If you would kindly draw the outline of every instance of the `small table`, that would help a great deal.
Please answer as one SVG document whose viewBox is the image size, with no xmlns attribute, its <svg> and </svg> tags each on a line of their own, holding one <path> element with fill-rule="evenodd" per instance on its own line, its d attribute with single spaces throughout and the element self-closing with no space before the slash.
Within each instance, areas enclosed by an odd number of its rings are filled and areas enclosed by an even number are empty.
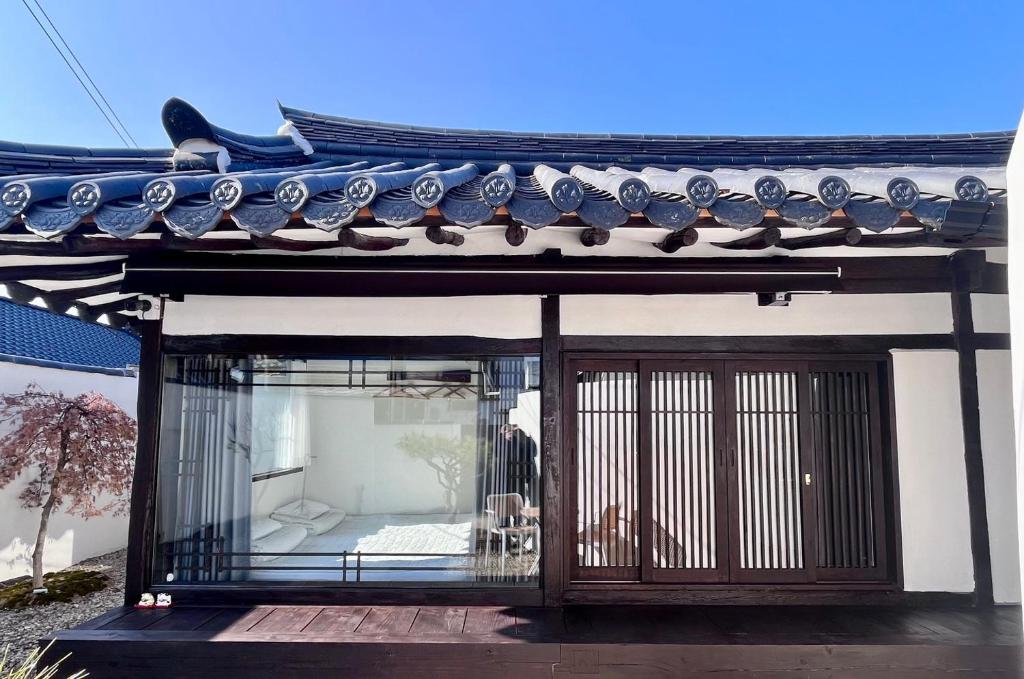
<svg viewBox="0 0 1024 679">
<path fill-rule="evenodd" d="M 520 515 L 527 519 L 535 522 L 538 526 L 538 530 L 535 537 L 535 543 L 534 550 L 536 557 L 526 575 L 533 575 L 539 573 L 540 554 L 541 550 L 540 527 L 540 522 L 541 512 L 539 506 L 528 506 L 520 509 Z"/>
</svg>

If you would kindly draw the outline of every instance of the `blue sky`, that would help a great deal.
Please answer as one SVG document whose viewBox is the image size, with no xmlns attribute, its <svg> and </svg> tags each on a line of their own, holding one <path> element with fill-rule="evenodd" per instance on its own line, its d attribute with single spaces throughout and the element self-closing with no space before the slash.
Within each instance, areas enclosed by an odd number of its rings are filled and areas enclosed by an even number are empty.
<svg viewBox="0 0 1024 679">
<path fill-rule="evenodd" d="M 167 146 L 158 111 L 170 95 L 188 99 L 218 125 L 253 134 L 271 134 L 281 122 L 275 102 L 326 113 L 401 123 L 515 130 L 727 134 L 911 133 L 998 130 L 1016 128 L 1024 100 L 1024 2 L 910 2 L 863 0 L 838 6 L 839 2 L 563 2 L 339 2 L 176 0 L 171 2 L 40 0 L 141 146 Z M 9 0 L 0 6 L 0 60 L 5 72 L 0 107 L 0 138 L 27 142 L 104 146 L 121 145 L 19 1 Z"/>
</svg>

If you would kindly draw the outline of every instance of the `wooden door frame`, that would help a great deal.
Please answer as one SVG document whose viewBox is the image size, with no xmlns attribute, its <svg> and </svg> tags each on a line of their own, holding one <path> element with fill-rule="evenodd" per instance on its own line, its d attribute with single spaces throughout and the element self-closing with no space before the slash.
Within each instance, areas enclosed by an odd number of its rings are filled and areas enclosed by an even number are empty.
<svg viewBox="0 0 1024 679">
<path fill-rule="evenodd" d="M 796 375 L 797 418 L 797 442 L 799 449 L 799 479 L 813 467 L 813 459 L 809 423 L 806 417 L 801 417 L 801 404 L 809 390 L 807 360 L 790 358 L 766 357 L 762 359 L 725 360 L 727 439 L 730 460 L 729 499 L 730 509 L 736 506 L 736 499 L 731 494 L 739 490 L 737 451 L 736 411 L 738 394 L 735 386 L 735 377 L 738 372 L 770 371 L 791 372 Z M 786 570 L 741 568 L 739 562 L 739 517 L 730 512 L 728 529 L 730 538 L 730 582 L 734 584 L 816 584 L 814 558 L 816 553 L 815 530 L 807 530 L 815 516 L 814 487 L 799 482 L 801 502 L 801 515 L 803 559 L 804 568 Z"/>
<path fill-rule="evenodd" d="M 616 582 L 640 582 L 642 575 L 641 565 L 643 561 L 642 557 L 647 546 L 642 534 L 637 553 L 641 555 L 640 563 L 635 566 L 613 567 L 587 567 L 589 577 L 579 577 L 576 551 L 578 542 L 575 530 L 578 524 L 577 429 L 574 416 L 577 412 L 577 390 L 571 385 L 575 385 L 575 371 L 582 363 L 586 370 L 603 370 L 630 371 L 630 364 L 635 368 L 638 386 L 638 400 L 640 383 L 639 360 L 596 356 L 562 361 L 562 395 L 563 465 L 565 481 L 563 488 L 563 514 L 562 557 L 565 568 L 567 583 L 612 580 Z M 642 434 L 638 425 L 638 472 L 642 467 Z M 637 500 L 643 504 L 642 487 L 641 483 Z M 574 426 L 566 426 L 571 416 Z M 622 576 L 634 576 L 624 580 Z"/>
<path fill-rule="evenodd" d="M 756 602 L 758 595 L 776 602 L 790 600 L 804 602 L 814 600 L 833 603 L 939 601 L 962 604 L 966 597 L 936 593 L 902 593 L 902 544 L 899 520 L 900 504 L 891 352 L 881 353 L 877 346 L 864 346 L 869 351 L 840 354 L 826 352 L 834 348 L 821 345 L 821 353 L 803 348 L 793 353 L 759 353 L 750 343 L 740 342 L 735 346 L 741 351 L 715 352 L 683 352 L 662 350 L 660 345 L 649 351 L 641 341 L 638 351 L 622 351 L 620 343 L 612 343 L 617 351 L 599 351 L 588 348 L 600 338 L 575 337 L 576 342 L 567 342 L 563 336 L 560 343 L 562 411 L 559 415 L 563 461 L 568 458 L 567 440 L 571 433 L 565 424 L 569 411 L 564 404 L 569 364 L 574 360 L 602 358 L 607 359 L 646 360 L 650 359 L 732 361 L 792 361 L 815 362 L 828 365 L 853 361 L 874 364 L 879 412 L 873 425 L 879 429 L 882 485 L 880 493 L 883 520 L 879 527 L 885 534 L 881 539 L 885 547 L 886 570 L 880 579 L 870 581 L 828 580 L 788 583 L 732 583 L 572 582 L 568 572 L 567 550 L 560 553 L 563 559 L 562 578 L 555 589 L 545 583 L 545 600 L 563 604 L 614 601 L 737 602 Z M 567 494 L 562 492 L 562 522 L 576 524 Z M 816 560 L 815 546 L 805 553 Z M 800 427 L 809 437 L 809 423 Z M 812 450 L 808 440 L 803 445 L 805 450 Z M 550 538 L 566 542 L 560 534 Z M 568 483 L 571 477 L 566 472 L 563 482 Z M 800 388 L 807 388 L 806 380 Z"/>
<path fill-rule="evenodd" d="M 689 584 L 727 583 L 729 578 L 728 541 L 721 539 L 728 534 L 720 528 L 728 525 L 729 502 L 726 457 L 726 399 L 724 385 L 724 361 L 717 358 L 639 358 L 640 403 L 651 404 L 651 375 L 656 371 L 693 370 L 710 373 L 712 377 L 712 391 L 713 415 L 712 422 L 715 480 L 715 535 L 716 569 L 654 568 L 651 549 L 656 539 L 654 531 L 655 521 L 649 510 L 642 513 L 641 518 L 643 540 L 641 558 L 642 581 L 647 584 Z M 641 432 L 640 451 L 641 458 L 648 457 L 646 464 L 641 464 L 641 508 L 650 508 L 653 504 L 651 476 L 654 472 L 652 419 L 649 415 L 640 419 Z"/>
</svg>

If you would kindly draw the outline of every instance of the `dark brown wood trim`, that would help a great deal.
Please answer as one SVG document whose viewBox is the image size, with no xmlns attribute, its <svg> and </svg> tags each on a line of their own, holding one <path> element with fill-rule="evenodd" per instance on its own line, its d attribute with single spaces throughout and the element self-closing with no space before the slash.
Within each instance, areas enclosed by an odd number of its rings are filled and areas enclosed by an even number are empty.
<svg viewBox="0 0 1024 679">
<path fill-rule="evenodd" d="M 542 552 L 542 582 L 545 606 L 554 606 L 561 602 L 563 586 L 562 543 L 564 528 L 562 523 L 563 481 L 563 461 L 561 443 L 562 427 L 560 304 L 559 296 L 548 296 L 541 300 L 542 347 L 541 351 L 543 448 L 541 457 L 543 485 L 542 522 L 543 547 Z"/>
<path fill-rule="evenodd" d="M 947 292 L 951 289 L 948 257 L 789 257 L 727 258 L 566 256 L 555 250 L 531 256 L 396 256 L 384 258 L 303 256 L 300 263 L 294 256 L 170 252 L 130 256 L 122 291 L 177 296 L 190 294 L 301 296 L 332 296 L 345 289 L 347 296 L 444 296 L 514 294 L 660 294 L 818 290 L 838 293 Z"/>
<path fill-rule="evenodd" d="M 974 333 L 975 350 L 1008 350 L 1011 348 L 1010 333 Z"/>
<path fill-rule="evenodd" d="M 161 403 L 162 383 L 161 320 L 149 320 L 138 323 L 141 337 L 137 408 L 138 436 L 130 506 L 125 588 L 125 605 L 133 605 L 148 587 L 153 540 L 157 458 Z"/>
<path fill-rule="evenodd" d="M 304 467 L 303 466 L 294 467 L 255 474 L 252 477 L 252 482 L 258 482 L 289 475 L 295 474 L 304 471 Z"/>
<path fill-rule="evenodd" d="M 609 352 L 638 351 L 642 352 L 727 353 L 789 354 L 798 353 L 884 354 L 893 349 L 955 349 L 954 340 L 952 334 L 904 334 L 900 335 L 823 335 L 791 336 L 663 336 L 611 335 L 603 336 L 565 335 L 562 339 L 564 349 L 568 351 L 590 351 Z"/>
<path fill-rule="evenodd" d="M 472 588 L 458 587 L 396 587 L 393 583 L 376 587 L 325 586 L 311 583 L 271 584 L 264 581 L 231 585 L 207 586 L 163 586 L 159 591 L 171 593 L 176 605 L 241 605 L 248 606 L 272 604 L 303 605 L 424 605 L 461 605 L 542 606 L 543 595 L 541 589 L 536 587 L 508 588 L 490 587 Z"/>
<path fill-rule="evenodd" d="M 960 393 L 967 489 L 976 599 L 978 605 L 987 606 L 993 604 L 993 591 L 990 542 L 988 523 L 983 454 L 981 438 L 976 352 L 977 348 L 972 313 L 971 292 L 979 287 L 984 272 L 984 256 L 979 257 L 973 251 L 962 251 L 951 256 L 952 270 L 952 311 L 955 343 L 958 354 Z"/>
<path fill-rule="evenodd" d="M 895 404 L 895 387 L 893 361 L 891 353 L 879 366 L 879 381 L 884 395 L 878 400 L 881 410 L 879 419 L 887 424 L 882 429 L 883 453 L 887 453 L 883 464 L 885 501 L 887 521 L 888 552 L 891 556 L 889 563 L 891 577 L 896 586 L 902 589 L 904 585 L 902 541 L 902 529 L 899 478 L 898 451 L 898 434 Z"/>
<path fill-rule="evenodd" d="M 382 356 L 453 356 L 541 354 L 542 343 L 540 338 L 509 339 L 468 336 L 335 336 L 313 335 L 164 335 L 162 347 L 165 353 L 183 354 L 198 353 L 244 354 L 259 353 L 284 354 L 321 354 L 325 353 Z"/>
<path fill-rule="evenodd" d="M 876 605 L 954 606 L 967 608 L 973 606 L 972 594 L 937 592 L 904 592 L 894 588 L 815 585 L 811 588 L 787 585 L 758 586 L 730 584 L 726 585 L 701 585 L 629 586 L 617 585 L 613 588 L 575 586 L 564 593 L 563 603 L 567 605 L 596 604 L 638 605 L 651 604 L 704 605 L 851 605 L 855 606 Z"/>
</svg>

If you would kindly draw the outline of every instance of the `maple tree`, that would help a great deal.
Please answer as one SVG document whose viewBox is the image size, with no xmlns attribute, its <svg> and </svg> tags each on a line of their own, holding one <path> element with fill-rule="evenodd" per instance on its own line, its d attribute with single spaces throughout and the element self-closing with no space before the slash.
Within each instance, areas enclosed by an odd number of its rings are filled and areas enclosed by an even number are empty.
<svg viewBox="0 0 1024 679">
<path fill-rule="evenodd" d="M 6 432 L 0 439 L 0 489 L 26 474 L 32 474 L 18 498 L 24 509 L 41 509 L 40 523 L 32 556 L 33 588 L 43 588 L 43 549 L 50 518 L 54 510 L 63 508 L 67 513 L 87 519 L 105 513 L 122 514 L 127 511 L 134 461 L 136 434 L 136 422 L 114 403 L 95 391 L 66 397 L 62 392 L 48 392 L 31 383 L 22 393 L 0 395 L 0 431 Z M 100 497 L 113 498 L 101 506 Z"/>
</svg>

